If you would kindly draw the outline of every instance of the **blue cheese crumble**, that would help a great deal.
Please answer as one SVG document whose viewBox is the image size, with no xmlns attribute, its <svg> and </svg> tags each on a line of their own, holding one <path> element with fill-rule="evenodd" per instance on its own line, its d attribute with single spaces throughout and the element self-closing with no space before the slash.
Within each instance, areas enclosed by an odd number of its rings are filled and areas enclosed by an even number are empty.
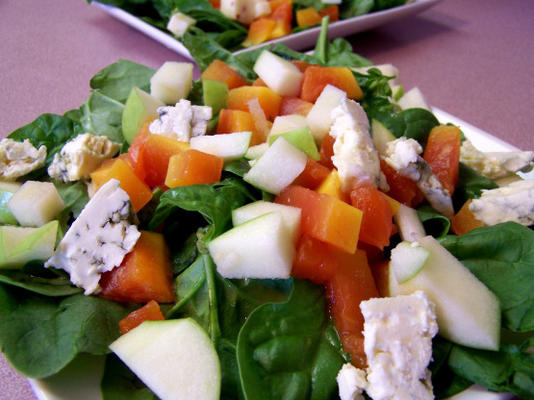
<svg viewBox="0 0 534 400">
<path fill-rule="evenodd" d="M 59 244 L 53 256 L 45 262 L 45 267 L 52 267 L 65 270 L 70 275 L 70 279 L 73 284 L 84 289 L 86 295 L 100 292 L 99 281 L 100 275 L 120 265 L 125 255 L 132 250 L 140 235 L 139 231 L 134 223 L 136 218 L 127 193 L 121 189 L 119 181 L 115 179 L 111 179 L 101 187 L 86 205 L 78 217 L 72 224 Z"/>
<path fill-rule="evenodd" d="M 99 136 L 88 133 L 84 133 L 77 136 L 65 144 L 58 153 L 55 154 L 52 162 L 48 168 L 48 173 L 51 178 L 57 179 L 66 182 L 89 178 L 89 174 L 99 167 L 105 160 L 113 157 L 120 149 L 120 145 L 111 141 L 105 136 Z"/>
<path fill-rule="evenodd" d="M 9 138 L 5 138 L 0 141 L 0 180 L 12 181 L 29 173 L 43 166 L 44 166 L 47 153 L 47 149 L 44 145 L 39 147 L 39 149 L 35 148 L 27 138 L 22 142 L 18 142 Z"/>
</svg>

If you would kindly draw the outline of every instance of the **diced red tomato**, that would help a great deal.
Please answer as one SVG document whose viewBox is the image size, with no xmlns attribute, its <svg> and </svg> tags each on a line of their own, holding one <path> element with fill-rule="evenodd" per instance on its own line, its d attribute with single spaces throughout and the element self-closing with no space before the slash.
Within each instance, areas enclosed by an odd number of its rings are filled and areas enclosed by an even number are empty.
<svg viewBox="0 0 534 400">
<path fill-rule="evenodd" d="M 323 137 L 321 144 L 320 151 L 320 163 L 330 169 L 335 168 L 332 161 L 332 157 L 334 154 L 333 147 L 335 140 L 331 135 L 328 134 Z"/>
<path fill-rule="evenodd" d="M 294 185 L 298 185 L 314 190 L 327 178 L 330 173 L 330 170 L 316 161 L 308 157 L 305 168 L 301 174 L 297 177 L 293 183 Z"/>
<path fill-rule="evenodd" d="M 119 322 L 119 327 L 121 334 L 124 334 L 138 326 L 143 322 L 148 321 L 153 321 L 164 320 L 164 317 L 157 302 L 152 300 L 146 304 L 142 307 L 138 309 L 133 311 L 120 321 Z"/>
<path fill-rule="evenodd" d="M 297 246 L 297 250 L 293 266 L 291 275 L 296 278 L 303 279 L 308 279 L 317 284 L 324 284 L 334 275 L 336 268 L 336 264 L 335 260 L 332 256 L 334 250 L 328 244 L 313 238 L 307 234 L 301 236 Z"/>
<path fill-rule="evenodd" d="M 380 164 L 381 170 L 385 176 L 390 189 L 387 194 L 394 199 L 410 207 L 414 207 L 423 202 L 424 196 L 417 186 L 415 182 L 409 178 L 401 175 L 384 161 L 381 159 Z"/>
</svg>

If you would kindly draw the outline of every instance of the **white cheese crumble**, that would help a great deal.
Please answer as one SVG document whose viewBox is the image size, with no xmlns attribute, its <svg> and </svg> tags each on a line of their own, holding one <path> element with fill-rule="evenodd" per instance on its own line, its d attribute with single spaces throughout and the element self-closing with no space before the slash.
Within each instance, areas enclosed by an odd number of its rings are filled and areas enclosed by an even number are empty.
<svg viewBox="0 0 534 400">
<path fill-rule="evenodd" d="M 516 222 L 522 225 L 529 226 L 534 224 L 534 180 L 519 180 L 499 188 L 488 190 L 483 190 L 480 198 L 472 200 L 469 208 L 476 218 L 481 221 L 486 225 L 494 225 L 499 223 L 511 221 Z"/>
<path fill-rule="evenodd" d="M 410 295 L 381 298 L 374 298 L 363 302 L 359 305 L 365 318 L 364 327 L 364 348 L 368 363 L 368 367 L 366 371 L 366 382 L 361 382 L 361 372 L 352 372 L 352 380 L 355 385 L 354 394 L 363 388 L 373 400 L 421 400 L 434 399 L 430 372 L 427 368 L 432 358 L 432 338 L 438 333 L 438 328 L 434 306 L 422 291 L 418 291 Z M 344 388 L 344 393 L 348 393 L 348 388 Z M 348 373 L 340 373 L 341 377 Z"/>
<path fill-rule="evenodd" d="M 100 288 L 98 284 L 101 273 L 108 271 L 120 265 L 125 255 L 132 250 L 140 234 L 134 222 L 135 216 L 127 193 L 121 189 L 119 181 L 115 179 L 111 179 L 101 187 L 86 205 L 78 217 L 72 224 L 59 244 L 54 255 L 45 263 L 45 267 L 52 267 L 64 270 L 69 273 L 72 283 L 85 289 L 85 295 L 99 292 Z"/>
<path fill-rule="evenodd" d="M 50 177 L 66 182 L 89 178 L 89 174 L 98 168 L 105 160 L 113 157 L 120 149 L 120 145 L 111 141 L 105 136 L 100 136 L 88 133 L 84 133 L 77 136 L 65 144 L 59 152 L 55 154 L 52 162 L 48 168 L 48 173 Z"/>
<path fill-rule="evenodd" d="M 45 162 L 47 151 L 46 147 L 43 145 L 36 149 L 27 138 L 22 142 L 18 142 L 9 138 L 5 138 L 0 141 L 0 179 L 8 181 L 15 180 L 43 166 Z"/>
<path fill-rule="evenodd" d="M 528 151 L 492 152 L 481 152 L 468 140 L 463 140 L 460 151 L 460 161 L 464 163 L 482 175 L 491 179 L 497 179 L 505 177 L 520 171 L 526 172 L 532 168 L 534 163 L 534 151 Z"/>
<path fill-rule="evenodd" d="M 370 184 L 376 187 L 384 188 L 385 180 L 381 172 L 379 157 L 370 134 L 370 125 L 366 114 L 362 107 L 354 101 L 345 98 L 330 112 L 333 123 L 329 133 L 335 140 L 333 147 L 332 161 L 337 170 L 342 182 L 343 190 L 348 191 L 356 184 Z"/>
<path fill-rule="evenodd" d="M 393 168 L 400 174 L 409 178 L 415 182 L 426 198 L 434 209 L 447 217 L 452 217 L 454 211 L 450 194 L 441 184 L 437 178 L 432 172 L 430 167 L 424 159 L 420 155 L 423 150 L 421 146 L 416 140 L 409 138 L 402 137 L 386 143 L 384 161 Z"/>
<path fill-rule="evenodd" d="M 203 106 L 191 105 L 190 101 L 182 99 L 174 106 L 169 106 L 159 107 L 157 111 L 159 115 L 159 118 L 151 122 L 149 126 L 150 133 L 163 135 L 184 142 L 189 142 L 191 137 L 200 136 L 206 133 L 208 123 L 212 116 L 212 109 L 208 106 Z"/>
<path fill-rule="evenodd" d="M 365 370 L 364 371 L 355 367 L 349 363 L 345 363 L 342 367 L 338 374 L 336 379 L 338 384 L 340 400 L 365 400 L 363 393 L 367 385 Z"/>
</svg>

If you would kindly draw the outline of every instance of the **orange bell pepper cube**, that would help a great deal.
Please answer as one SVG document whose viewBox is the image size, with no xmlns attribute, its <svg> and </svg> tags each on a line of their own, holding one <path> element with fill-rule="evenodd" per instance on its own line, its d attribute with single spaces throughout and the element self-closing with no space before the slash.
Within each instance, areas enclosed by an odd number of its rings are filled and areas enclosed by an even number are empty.
<svg viewBox="0 0 534 400">
<path fill-rule="evenodd" d="M 346 92 L 348 98 L 358 100 L 362 99 L 363 93 L 350 69 L 346 67 L 328 67 L 313 65 L 305 69 L 304 73 L 300 98 L 306 101 L 314 103 L 326 85 L 330 84 Z"/>
<path fill-rule="evenodd" d="M 145 321 L 153 321 L 164 320 L 164 317 L 162 313 L 158 303 L 152 299 L 146 304 L 142 307 L 138 309 L 133 311 L 120 321 L 119 322 L 119 327 L 121 334 L 124 334 L 138 326 Z"/>
<path fill-rule="evenodd" d="M 471 231 L 472 230 L 484 226 L 484 223 L 476 218 L 469 208 L 470 202 L 471 204 L 471 199 L 468 199 L 463 205 L 457 213 L 452 217 L 451 222 L 451 229 L 456 235 L 460 236 Z"/>
<path fill-rule="evenodd" d="M 290 3 L 281 3 L 272 13 L 270 18 L 276 22 L 276 25 L 271 34 L 270 39 L 274 39 L 285 36 L 291 34 L 292 30 L 292 21 L 293 17 L 292 4 Z"/>
<path fill-rule="evenodd" d="M 203 79 L 210 79 L 220 81 L 226 83 L 229 89 L 231 89 L 249 84 L 247 80 L 238 73 L 238 72 L 223 61 L 215 59 L 203 72 L 200 77 Z"/>
<path fill-rule="evenodd" d="M 163 235 L 155 232 L 141 231 L 141 235 L 132 251 L 126 255 L 120 266 L 102 274 L 99 283 L 102 289 L 99 296 L 120 302 L 127 302 L 144 303 L 154 300 L 161 304 L 175 301 L 175 295 L 173 287 L 171 262 L 169 252 Z"/>
<path fill-rule="evenodd" d="M 181 186 L 186 186 L 198 184 L 211 184 L 220 181 L 224 160 L 220 157 L 193 149 L 188 150 L 173 156 L 169 160 L 169 164 L 165 181 L 165 185 L 170 188 Z"/>
<path fill-rule="evenodd" d="M 273 30 L 277 27 L 277 22 L 270 18 L 259 18 L 251 23 L 249 27 L 247 37 L 242 44 L 245 47 L 249 47 L 257 45 L 266 41 L 270 40 Z"/>
<path fill-rule="evenodd" d="M 313 26 L 318 24 L 322 21 L 322 17 L 316 9 L 312 7 L 309 7 L 296 11 L 296 15 L 297 25 L 300 27 L 309 26 Z"/>
<path fill-rule="evenodd" d="M 219 114 L 217 129 L 217 134 L 223 134 L 228 133 L 250 131 L 252 134 L 250 146 L 262 143 L 264 140 L 263 136 L 256 130 L 254 117 L 250 112 L 238 110 L 222 109 Z"/>
<path fill-rule="evenodd" d="M 239 110 L 249 112 L 249 107 L 248 103 L 252 98 L 257 98 L 261 107 L 263 110 L 267 119 L 272 120 L 279 115 L 280 107 L 282 101 L 282 97 L 269 88 L 264 86 L 243 86 L 241 87 L 230 90 L 228 94 L 226 106 L 229 109 Z"/>
<path fill-rule="evenodd" d="M 109 160 L 104 163 L 97 169 L 90 174 L 91 180 L 96 190 L 111 179 L 116 179 L 120 182 L 120 186 L 128 195 L 135 211 L 137 212 L 143 208 L 151 199 L 153 194 L 149 186 L 140 179 L 134 172 L 127 162 L 121 157 Z"/>
<path fill-rule="evenodd" d="M 460 147 L 461 145 L 460 136 L 460 130 L 457 126 L 440 125 L 433 128 L 430 133 L 428 138 L 423 157 L 430 167 L 432 171 L 446 190 L 452 195 L 457 185 L 459 173 Z"/>
<path fill-rule="evenodd" d="M 301 234 L 306 233 L 317 239 L 330 244 L 348 253 L 354 253 L 356 250 L 362 217 L 362 211 L 334 197 L 325 194 L 321 194 L 309 189 L 299 186 L 291 185 L 286 188 L 276 197 L 275 202 L 278 203 L 297 207 L 302 210 L 301 223 Z"/>
</svg>

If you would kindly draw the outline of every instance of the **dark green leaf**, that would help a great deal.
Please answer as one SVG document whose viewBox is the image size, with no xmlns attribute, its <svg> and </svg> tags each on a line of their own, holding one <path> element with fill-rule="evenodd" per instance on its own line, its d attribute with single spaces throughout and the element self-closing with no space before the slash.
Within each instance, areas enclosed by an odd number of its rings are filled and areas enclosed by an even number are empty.
<svg viewBox="0 0 534 400">
<path fill-rule="evenodd" d="M 87 132 L 108 137 L 111 141 L 122 144 L 124 140 L 122 133 L 122 113 L 124 108 L 123 104 L 98 92 L 92 92 L 87 101 L 80 108 L 82 113 L 81 122 L 83 129 Z"/>
<path fill-rule="evenodd" d="M 453 196 L 453 202 L 458 210 L 467 200 L 480 197 L 482 190 L 487 189 L 493 189 L 498 187 L 495 182 L 481 175 L 474 170 L 463 163 L 460 163 L 459 168 L 459 176 L 458 183 Z"/>
<path fill-rule="evenodd" d="M 358 16 L 369 13 L 375 4 L 375 0 L 347 0 L 343 1 L 340 7 L 340 13 L 339 15 L 341 19 L 346 19 Z"/>
<path fill-rule="evenodd" d="M 440 214 L 433 209 L 429 206 L 424 206 L 416 210 L 417 211 L 419 218 L 423 223 L 426 233 L 435 237 L 440 238 L 446 235 L 449 231 L 451 225 L 450 220 L 446 217 Z"/>
<path fill-rule="evenodd" d="M 157 398 L 117 356 L 111 354 L 106 357 L 104 374 L 101 385 L 101 389 L 103 400 L 157 400 Z"/>
</svg>

